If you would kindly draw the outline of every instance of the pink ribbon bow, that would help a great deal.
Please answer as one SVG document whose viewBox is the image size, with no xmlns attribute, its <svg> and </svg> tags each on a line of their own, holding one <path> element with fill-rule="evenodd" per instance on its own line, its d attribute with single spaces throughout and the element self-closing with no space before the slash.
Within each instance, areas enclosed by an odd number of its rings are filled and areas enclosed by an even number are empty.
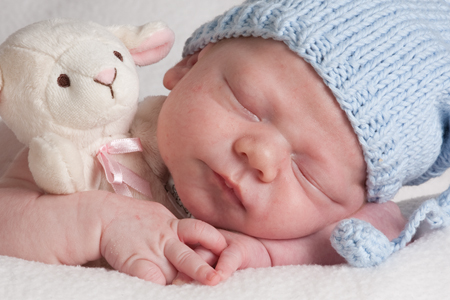
<svg viewBox="0 0 450 300">
<path fill-rule="evenodd" d="M 126 138 L 124 139 L 120 139 L 114 140 L 102 146 L 99 151 L 97 157 L 104 169 L 107 181 L 111 184 L 116 193 L 127 196 L 132 197 L 132 196 L 129 186 L 147 197 L 152 198 L 150 186 L 148 182 L 126 167 L 112 159 L 110 155 L 138 152 L 142 152 L 142 146 L 139 138 Z"/>
</svg>

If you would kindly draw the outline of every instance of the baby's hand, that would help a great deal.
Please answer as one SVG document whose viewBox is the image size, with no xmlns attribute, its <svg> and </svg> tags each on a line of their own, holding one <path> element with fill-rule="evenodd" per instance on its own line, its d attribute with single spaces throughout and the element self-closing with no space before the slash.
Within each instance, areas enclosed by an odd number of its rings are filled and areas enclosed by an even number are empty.
<svg viewBox="0 0 450 300">
<path fill-rule="evenodd" d="M 230 277 L 237 270 L 248 268 L 255 268 L 270 267 L 272 264 L 270 256 L 264 244 L 259 240 L 241 233 L 231 232 L 224 230 L 220 230 L 229 245 L 222 252 L 219 257 L 207 249 L 201 246 L 197 247 L 195 251 L 202 259 L 212 265 L 216 264 L 215 270 L 221 275 L 221 280 L 224 281 Z M 174 284 L 182 284 L 191 282 L 193 278 L 187 275 L 188 274 L 179 273 L 174 281 Z"/>
<path fill-rule="evenodd" d="M 221 274 L 223 280 L 227 279 L 237 270 L 249 268 L 260 268 L 272 266 L 271 258 L 264 244 L 259 240 L 253 237 L 244 234 L 222 230 L 221 231 L 229 246 L 223 250 L 218 259 L 217 264 L 215 269 Z"/>
<path fill-rule="evenodd" d="M 218 256 L 227 245 L 225 239 L 221 233 L 213 227 L 201 221 L 190 219 L 179 220 L 159 203 L 135 199 L 102 191 L 92 191 L 61 195 L 44 194 L 36 185 L 32 175 L 28 168 L 28 151 L 24 150 L 14 161 L 4 176 L 0 178 L 0 198 L 1 202 L 0 217 L 0 254 L 52 264 L 81 265 L 104 256 L 111 266 L 124 273 L 162 284 L 171 283 L 178 270 L 187 274 L 203 284 L 214 285 L 220 281 L 220 277 L 215 270 L 191 249 L 186 244 L 201 245 Z"/>
<path fill-rule="evenodd" d="M 199 220 L 189 219 L 178 219 L 159 203 L 144 201 L 131 201 L 121 209 L 117 210 L 110 223 L 104 227 L 100 246 L 101 253 L 112 267 L 120 271 L 139 278 L 161 284 L 171 283 L 179 270 L 202 284 L 213 285 L 217 284 L 221 279 L 218 273 L 187 245 L 199 244 L 218 256 L 227 245 L 225 239 L 217 229 Z"/>
</svg>

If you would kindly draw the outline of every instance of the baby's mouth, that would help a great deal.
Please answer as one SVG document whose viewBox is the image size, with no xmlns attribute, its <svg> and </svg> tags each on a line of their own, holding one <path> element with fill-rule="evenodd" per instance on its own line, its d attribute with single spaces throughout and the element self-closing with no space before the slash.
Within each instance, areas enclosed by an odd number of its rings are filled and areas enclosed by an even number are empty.
<svg viewBox="0 0 450 300">
<path fill-rule="evenodd" d="M 214 174 L 218 183 L 219 187 L 223 193 L 225 199 L 233 203 L 239 204 L 241 207 L 245 208 L 242 202 L 242 199 L 240 193 L 239 186 L 235 184 L 234 184 L 228 180 L 223 176 L 215 172 L 214 173 Z"/>
</svg>

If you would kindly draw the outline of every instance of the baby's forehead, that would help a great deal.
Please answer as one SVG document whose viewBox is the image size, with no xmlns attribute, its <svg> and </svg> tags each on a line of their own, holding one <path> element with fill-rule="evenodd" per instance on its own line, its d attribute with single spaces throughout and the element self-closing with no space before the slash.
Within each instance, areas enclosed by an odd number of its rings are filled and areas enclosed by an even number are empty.
<svg viewBox="0 0 450 300">
<path fill-rule="evenodd" d="M 265 77 L 261 75 L 267 75 L 273 73 L 282 74 L 286 72 L 292 72 L 292 67 L 300 61 L 304 63 L 300 69 L 308 68 L 313 69 L 309 64 L 304 61 L 302 57 L 290 50 L 284 42 L 271 39 L 267 39 L 251 37 L 239 37 L 220 40 L 216 43 L 211 43 L 201 50 L 199 57 L 211 55 L 211 57 L 207 62 L 210 66 L 221 67 L 223 71 L 228 71 L 233 73 L 231 75 L 239 77 L 244 80 L 248 77 L 256 77 L 260 79 Z M 297 76 L 293 73 L 292 76 Z"/>
<path fill-rule="evenodd" d="M 271 102 L 274 110 L 283 107 L 292 107 L 292 112 L 299 110 L 299 115 L 306 111 L 311 118 L 319 119 L 328 111 L 334 111 L 334 115 L 340 115 L 344 114 L 332 92 L 326 85 L 323 79 L 312 66 L 296 53 L 290 50 L 284 42 L 271 39 L 241 37 L 225 39 L 210 45 L 206 55 L 211 55 L 205 62 L 205 66 L 210 66 L 216 64 L 225 77 L 228 85 L 236 92 L 236 96 L 255 105 L 263 105 L 265 101 Z M 325 120 L 320 124 L 328 124 Z M 327 106 L 327 111 L 323 109 Z"/>
</svg>

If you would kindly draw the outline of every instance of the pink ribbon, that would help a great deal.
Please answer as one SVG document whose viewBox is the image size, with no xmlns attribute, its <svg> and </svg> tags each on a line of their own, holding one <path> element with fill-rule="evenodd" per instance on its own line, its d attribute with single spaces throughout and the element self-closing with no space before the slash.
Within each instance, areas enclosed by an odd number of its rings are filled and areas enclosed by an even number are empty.
<svg viewBox="0 0 450 300">
<path fill-rule="evenodd" d="M 127 138 L 123 139 L 114 140 L 102 146 L 99 151 L 97 157 L 104 169 L 107 181 L 111 184 L 115 192 L 122 195 L 133 197 L 129 188 L 129 186 L 147 197 L 152 198 L 150 186 L 148 182 L 138 175 L 126 167 L 111 158 L 111 155 L 138 152 L 142 152 L 142 146 L 139 138 Z"/>
</svg>

